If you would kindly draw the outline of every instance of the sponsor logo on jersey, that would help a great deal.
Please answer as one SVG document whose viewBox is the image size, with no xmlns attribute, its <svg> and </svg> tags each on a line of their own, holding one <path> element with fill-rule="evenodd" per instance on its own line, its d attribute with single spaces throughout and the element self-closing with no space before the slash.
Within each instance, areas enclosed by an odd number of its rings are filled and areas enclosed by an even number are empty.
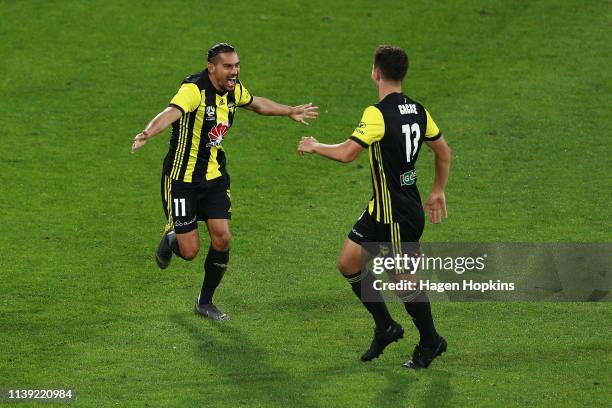
<svg viewBox="0 0 612 408">
<path fill-rule="evenodd" d="M 205 145 L 208 147 L 219 147 L 223 140 L 225 135 L 229 129 L 229 125 L 226 121 L 218 124 L 212 128 L 208 135 L 210 141 Z"/>
<path fill-rule="evenodd" d="M 417 109 L 415 104 L 401 104 L 403 105 L 398 105 L 399 110 L 402 115 L 409 114 L 417 114 Z"/>
<path fill-rule="evenodd" d="M 400 180 L 401 186 L 409 186 L 415 184 L 417 177 L 416 172 L 415 170 L 411 170 L 407 172 L 406 172 L 401 175 L 400 176 Z"/>
</svg>

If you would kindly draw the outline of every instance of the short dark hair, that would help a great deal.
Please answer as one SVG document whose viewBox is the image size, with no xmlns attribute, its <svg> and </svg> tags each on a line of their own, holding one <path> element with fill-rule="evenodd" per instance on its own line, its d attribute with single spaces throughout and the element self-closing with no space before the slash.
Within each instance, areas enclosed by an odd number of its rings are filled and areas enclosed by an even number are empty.
<svg viewBox="0 0 612 408">
<path fill-rule="evenodd" d="M 408 57 L 405 51 L 401 48 L 389 45 L 381 45 L 375 50 L 374 66 L 379 69 L 383 77 L 388 80 L 395 81 L 402 81 L 407 73 L 409 64 Z"/>
<path fill-rule="evenodd" d="M 218 55 L 222 53 L 235 52 L 235 48 L 231 45 L 227 43 L 217 43 L 210 48 L 207 53 L 207 61 L 209 62 L 213 62 L 213 59 Z"/>
</svg>

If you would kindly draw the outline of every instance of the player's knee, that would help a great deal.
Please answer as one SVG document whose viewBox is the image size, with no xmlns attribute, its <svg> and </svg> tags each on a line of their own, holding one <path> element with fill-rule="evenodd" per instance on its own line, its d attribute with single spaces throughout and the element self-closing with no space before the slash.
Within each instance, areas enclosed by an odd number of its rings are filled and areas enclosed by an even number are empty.
<svg viewBox="0 0 612 408">
<path fill-rule="evenodd" d="M 359 271 L 351 270 L 354 269 L 351 264 L 347 260 L 343 258 L 339 258 L 337 261 L 337 267 L 340 272 L 344 275 L 357 273 Z"/>
<path fill-rule="evenodd" d="M 199 243 L 195 243 L 197 244 L 186 245 L 182 245 L 180 248 L 181 257 L 186 260 L 192 260 L 198 255 L 199 249 Z"/>
<path fill-rule="evenodd" d="M 181 256 L 186 260 L 192 260 L 197 256 L 198 252 L 198 250 L 197 249 L 189 248 L 190 249 L 181 250 Z"/>
<path fill-rule="evenodd" d="M 219 251 L 225 251 L 229 249 L 230 244 L 232 237 L 230 231 L 226 231 L 218 234 L 215 234 L 211 237 L 213 248 Z"/>
</svg>

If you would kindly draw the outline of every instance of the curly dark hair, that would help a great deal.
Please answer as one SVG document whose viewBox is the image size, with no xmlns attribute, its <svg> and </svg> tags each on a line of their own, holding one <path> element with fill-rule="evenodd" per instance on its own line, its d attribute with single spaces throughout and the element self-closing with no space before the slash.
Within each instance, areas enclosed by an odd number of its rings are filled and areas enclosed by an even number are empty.
<svg viewBox="0 0 612 408">
<path fill-rule="evenodd" d="M 383 77 L 388 80 L 397 81 L 402 81 L 407 73 L 409 64 L 408 57 L 405 51 L 401 48 L 389 45 L 381 45 L 375 50 L 374 62 L 374 66 L 379 69 Z"/>
</svg>

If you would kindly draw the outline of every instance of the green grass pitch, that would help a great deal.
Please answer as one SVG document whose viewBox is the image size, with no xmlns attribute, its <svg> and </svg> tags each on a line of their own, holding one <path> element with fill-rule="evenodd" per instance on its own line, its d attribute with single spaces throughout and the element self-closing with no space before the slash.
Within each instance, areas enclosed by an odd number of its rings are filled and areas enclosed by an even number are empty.
<svg viewBox="0 0 612 408">
<path fill-rule="evenodd" d="M 362 1 L 155 2 L 135 1 L 0 1 L 0 109 L 2 113 L 0 192 L 0 388 L 74 388 L 77 407 L 299 407 L 610 406 L 612 308 L 609 303 L 436 303 L 433 307 L 438 328 L 448 338 L 449 350 L 426 371 L 410 372 L 399 367 L 416 342 L 416 333 L 399 303 L 390 304 L 392 312 L 410 333 L 372 364 L 362 364 L 357 358 L 370 341 L 372 323 L 334 267 L 342 241 L 371 194 L 366 154 L 347 166 L 315 157 L 300 158 L 295 151 L 299 137 L 309 133 L 328 143 L 345 140 L 359 120 L 363 108 L 377 99 L 369 78 L 373 49 L 382 42 L 406 47 L 412 62 L 404 90 L 427 106 L 454 150 L 454 163 L 447 192 L 449 219 L 440 226 L 427 226 L 423 240 L 447 242 L 611 242 L 610 115 L 610 4 L 606 1 L 399 1 L 374 3 Z M 169 136 L 158 136 L 134 156 L 128 154 L 133 136 L 168 103 L 184 76 L 202 68 L 205 50 L 215 41 L 233 42 L 242 57 L 242 79 L 253 93 L 293 105 L 313 101 L 320 106 L 321 117 L 307 129 L 289 120 L 240 112 L 225 143 L 232 182 L 234 240 L 229 271 L 215 300 L 235 318 L 220 325 L 194 316 L 191 308 L 201 282 L 203 254 L 190 263 L 175 259 L 168 271 L 158 271 L 152 256 L 164 224 L 159 195 L 159 175 Z M 418 163 L 420 192 L 427 195 L 432 176 L 432 155 L 423 153 Z"/>
</svg>

